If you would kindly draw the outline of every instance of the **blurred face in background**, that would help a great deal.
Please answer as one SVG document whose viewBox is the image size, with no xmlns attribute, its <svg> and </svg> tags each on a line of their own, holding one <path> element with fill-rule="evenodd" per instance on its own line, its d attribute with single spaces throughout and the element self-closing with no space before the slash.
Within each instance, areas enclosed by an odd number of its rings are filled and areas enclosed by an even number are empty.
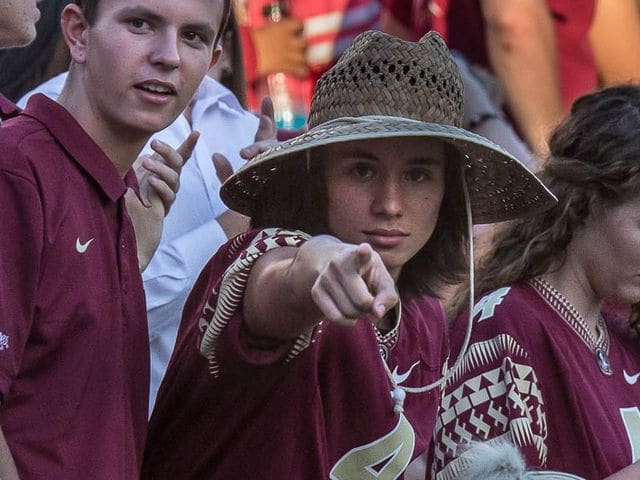
<svg viewBox="0 0 640 480">
<path fill-rule="evenodd" d="M 38 0 L 0 0 L 0 48 L 7 48 L 24 46 L 30 43 L 35 39 L 36 33 L 35 25 L 40 17 L 40 13 L 37 7 Z"/>
</svg>

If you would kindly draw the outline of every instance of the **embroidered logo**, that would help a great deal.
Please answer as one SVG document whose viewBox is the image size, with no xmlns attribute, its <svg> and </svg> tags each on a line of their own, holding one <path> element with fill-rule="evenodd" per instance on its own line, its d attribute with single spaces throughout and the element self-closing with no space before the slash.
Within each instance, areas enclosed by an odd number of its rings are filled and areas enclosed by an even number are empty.
<svg viewBox="0 0 640 480">
<path fill-rule="evenodd" d="M 635 374 L 631 375 L 626 372 L 626 370 L 623 370 L 624 377 L 626 382 L 631 385 L 633 385 L 637 382 L 639 377 L 640 377 L 640 372 L 639 372 Z"/>
<path fill-rule="evenodd" d="M 410 375 L 413 369 L 419 364 L 419 360 L 418 359 L 409 369 L 409 370 L 402 374 L 398 374 L 398 367 L 396 366 L 393 371 L 392 374 L 393 379 L 396 383 L 397 385 L 401 385 Z"/>
<path fill-rule="evenodd" d="M 76 242 L 76 251 L 79 253 L 84 254 L 87 250 L 89 246 L 94 239 L 94 238 L 89 239 L 89 240 L 83 243 L 81 242 L 79 237 L 77 237 Z"/>
<path fill-rule="evenodd" d="M 510 291 L 511 287 L 503 287 L 483 297 L 473 308 L 472 315 L 474 318 L 479 314 L 481 314 L 478 322 L 491 318 L 494 314 L 496 307 L 501 304 L 504 298 Z"/>
<path fill-rule="evenodd" d="M 5 350 L 9 348 L 9 336 L 5 334 L 2 332 L 0 332 L 0 351 Z"/>
</svg>

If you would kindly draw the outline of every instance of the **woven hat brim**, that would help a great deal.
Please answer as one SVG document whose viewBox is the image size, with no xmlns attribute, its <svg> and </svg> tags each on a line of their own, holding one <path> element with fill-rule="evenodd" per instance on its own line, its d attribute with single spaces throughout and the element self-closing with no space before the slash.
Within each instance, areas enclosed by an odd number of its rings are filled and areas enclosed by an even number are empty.
<svg viewBox="0 0 640 480">
<path fill-rule="evenodd" d="M 435 140 L 447 142 L 460 153 L 460 160 L 465 164 L 465 175 L 469 189 L 473 223 L 480 224 L 504 221 L 546 210 L 556 204 L 556 198 L 532 172 L 518 160 L 496 144 L 483 137 L 453 126 L 423 122 L 397 117 L 359 117 L 340 119 L 322 124 L 299 136 L 281 143 L 255 157 L 241 168 L 224 183 L 220 192 L 222 200 L 233 210 L 251 216 L 259 193 L 271 176 L 278 174 L 278 169 L 283 162 L 306 161 L 305 151 L 325 145 L 381 138 L 400 137 L 425 140 L 425 148 Z"/>
</svg>

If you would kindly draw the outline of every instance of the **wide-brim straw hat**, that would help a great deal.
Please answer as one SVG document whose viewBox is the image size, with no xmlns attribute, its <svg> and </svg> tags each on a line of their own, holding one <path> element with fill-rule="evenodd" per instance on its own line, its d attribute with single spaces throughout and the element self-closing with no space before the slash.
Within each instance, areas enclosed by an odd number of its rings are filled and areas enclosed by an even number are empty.
<svg viewBox="0 0 640 480">
<path fill-rule="evenodd" d="M 546 209 L 555 204 L 555 198 L 537 178 L 519 161 L 502 148 L 485 138 L 461 128 L 463 113 L 463 89 L 461 77 L 448 49 L 437 33 L 429 32 L 418 42 L 409 42 L 374 30 L 359 35 L 340 59 L 317 83 L 310 110 L 308 132 L 277 145 L 253 158 L 226 181 L 221 189 L 221 198 L 233 210 L 252 217 L 256 202 L 269 202 L 261 197 L 263 186 L 289 162 L 302 162 L 314 157 L 308 155 L 310 150 L 324 145 L 392 137 L 405 137 L 413 142 L 425 141 L 425 151 L 435 141 L 445 142 L 453 147 L 464 167 L 464 174 L 469 190 L 473 223 L 489 223 L 507 220 Z M 291 177 L 291 182 L 301 181 Z"/>
</svg>

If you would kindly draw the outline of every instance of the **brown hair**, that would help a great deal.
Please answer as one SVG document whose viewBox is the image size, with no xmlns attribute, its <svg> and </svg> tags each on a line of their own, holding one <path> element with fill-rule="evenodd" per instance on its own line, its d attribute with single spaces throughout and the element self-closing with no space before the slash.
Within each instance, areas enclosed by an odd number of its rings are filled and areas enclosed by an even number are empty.
<svg viewBox="0 0 640 480">
<path fill-rule="evenodd" d="M 75 0 L 74 3 L 78 5 L 83 11 L 85 18 L 90 25 L 94 25 L 97 18 L 99 5 L 101 0 Z M 220 40 L 225 29 L 230 15 L 231 5 L 231 0 L 223 0 L 223 14 L 220 26 L 215 38 L 213 45 L 217 45 Z"/>
<path fill-rule="evenodd" d="M 534 217 L 512 221 L 497 235 L 491 249 L 482 262 L 477 272 L 476 293 L 481 295 L 502 286 L 529 279 L 561 266 L 566 258 L 567 248 L 576 229 L 589 217 L 594 199 L 603 201 L 608 205 L 617 205 L 640 193 L 640 87 L 623 85 L 609 88 L 582 97 L 574 103 L 569 117 L 557 127 L 550 140 L 550 156 L 541 174 L 542 180 L 558 198 L 557 206 Z"/>
<path fill-rule="evenodd" d="M 414 297 L 424 294 L 437 297 L 439 291 L 444 285 L 458 282 L 467 265 L 467 260 L 464 253 L 467 242 L 466 214 L 461 186 L 460 155 L 452 146 L 445 144 L 448 158 L 457 160 L 445 162 L 445 194 L 440 208 L 438 221 L 430 239 L 418 253 L 404 265 L 397 285 L 402 296 Z M 328 234 L 326 185 L 325 184 L 321 148 L 316 148 L 308 152 L 311 161 L 307 162 L 283 162 L 277 174 L 271 176 L 257 195 L 260 200 L 255 202 L 256 208 L 252 215 L 252 228 L 278 227 L 301 230 L 311 235 Z"/>
</svg>

